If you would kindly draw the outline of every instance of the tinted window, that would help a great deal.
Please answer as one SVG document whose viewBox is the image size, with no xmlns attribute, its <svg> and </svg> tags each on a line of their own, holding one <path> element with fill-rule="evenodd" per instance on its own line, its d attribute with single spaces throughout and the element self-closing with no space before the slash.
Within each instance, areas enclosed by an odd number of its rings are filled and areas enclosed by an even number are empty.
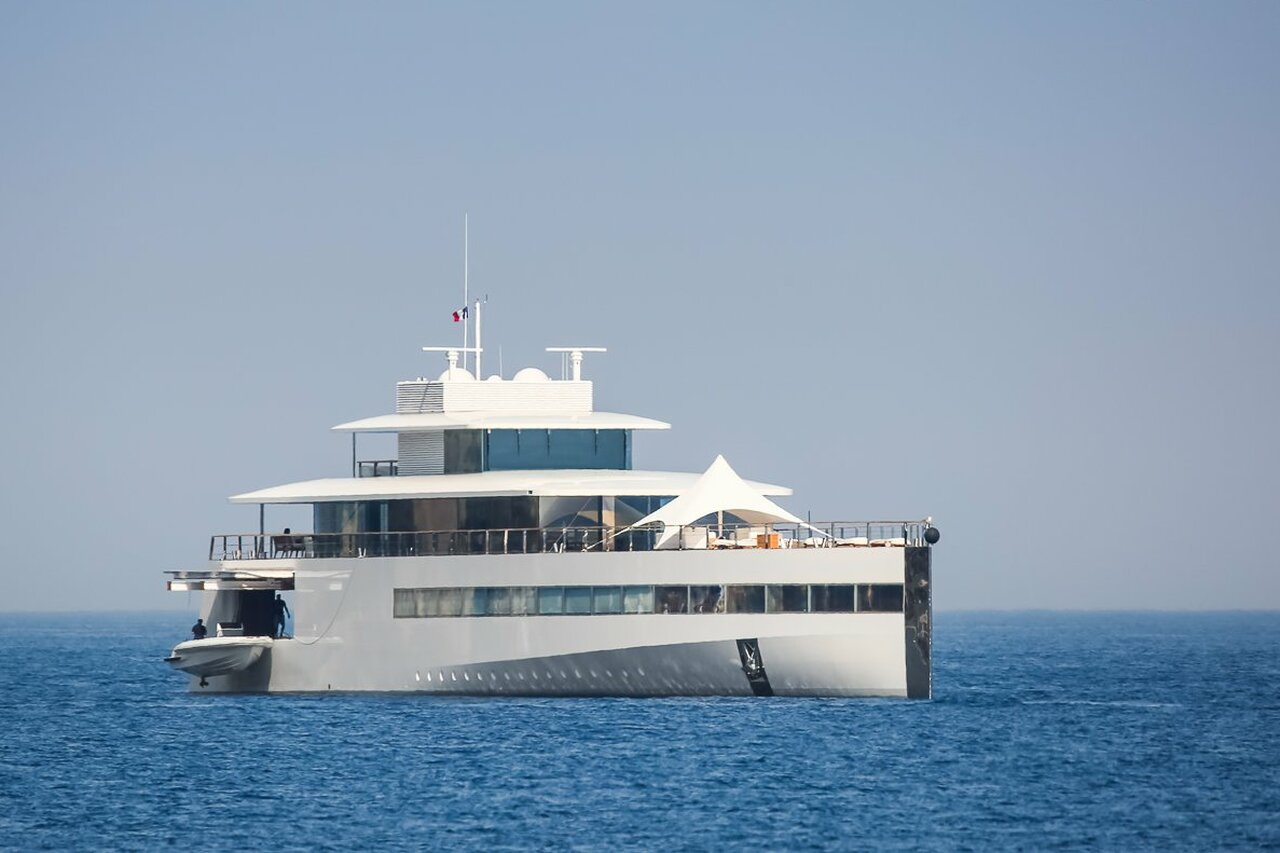
<svg viewBox="0 0 1280 853">
<path fill-rule="evenodd" d="M 538 613 L 543 614 L 563 614 L 564 587 L 543 587 L 538 589 Z"/>
<path fill-rule="evenodd" d="M 812 585 L 811 590 L 812 611 L 817 612 L 854 612 L 855 586 L 851 585 Z"/>
<path fill-rule="evenodd" d="M 752 585 L 750 586 L 726 586 L 727 612 L 732 613 L 765 613 L 765 587 L 761 585 Z"/>
<path fill-rule="evenodd" d="M 486 470 L 604 469 L 626 469 L 630 467 L 628 449 L 630 443 L 625 430 L 544 430 L 528 429 L 524 430 L 489 430 L 485 436 L 486 448 L 484 464 Z M 450 473 L 448 449 L 446 445 L 446 473 Z"/>
<path fill-rule="evenodd" d="M 901 585 L 873 584 L 858 586 L 858 610 L 862 612 L 903 612 L 903 590 Z"/>
<path fill-rule="evenodd" d="M 767 611 L 772 613 L 779 612 L 808 612 L 808 587 L 803 585 L 768 585 Z"/>
<path fill-rule="evenodd" d="M 594 587 L 593 598 L 593 612 L 599 614 L 614 614 L 622 612 L 622 587 L 610 587 Z"/>
<path fill-rule="evenodd" d="M 655 591 L 655 613 L 689 613 L 688 586 L 656 586 Z"/>
<path fill-rule="evenodd" d="M 444 473 L 473 473 L 481 470 L 481 430 L 444 430 Z"/>
<path fill-rule="evenodd" d="M 690 586 L 690 597 L 691 611 L 697 613 L 710 613 L 723 612 L 722 586 L 717 585 L 713 586 Z"/>
<path fill-rule="evenodd" d="M 624 590 L 624 613 L 654 613 L 654 588 L 650 586 L 626 586 Z"/>
<path fill-rule="evenodd" d="M 564 610 L 565 614 L 586 614 L 592 612 L 592 587 L 566 587 Z"/>
</svg>

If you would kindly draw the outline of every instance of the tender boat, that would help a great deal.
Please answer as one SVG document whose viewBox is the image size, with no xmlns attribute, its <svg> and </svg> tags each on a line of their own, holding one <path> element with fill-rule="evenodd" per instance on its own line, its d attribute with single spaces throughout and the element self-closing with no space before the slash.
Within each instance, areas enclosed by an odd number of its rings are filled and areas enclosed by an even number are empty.
<svg viewBox="0 0 1280 853">
<path fill-rule="evenodd" d="M 175 669 L 197 676 L 207 685 L 207 678 L 241 672 L 248 669 L 259 661 L 264 652 L 272 647 L 274 640 L 271 636 L 220 636 L 182 642 L 175 646 L 165 661 Z"/>
</svg>

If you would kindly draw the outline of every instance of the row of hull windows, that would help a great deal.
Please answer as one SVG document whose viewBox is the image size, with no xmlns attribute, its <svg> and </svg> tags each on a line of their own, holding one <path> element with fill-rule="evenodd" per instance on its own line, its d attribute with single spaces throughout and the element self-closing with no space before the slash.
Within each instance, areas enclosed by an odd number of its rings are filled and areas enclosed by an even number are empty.
<svg viewBox="0 0 1280 853">
<path fill-rule="evenodd" d="M 725 613 L 804 613 L 903 612 L 903 587 L 899 584 L 787 584 L 783 585 L 652 585 L 442 588 L 395 588 L 393 614 L 397 618 L 498 616 Z"/>
</svg>

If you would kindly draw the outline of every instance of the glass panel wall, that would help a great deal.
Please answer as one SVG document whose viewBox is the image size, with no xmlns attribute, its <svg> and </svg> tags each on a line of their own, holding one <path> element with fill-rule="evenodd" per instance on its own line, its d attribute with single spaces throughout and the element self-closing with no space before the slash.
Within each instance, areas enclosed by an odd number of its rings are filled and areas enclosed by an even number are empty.
<svg viewBox="0 0 1280 853">
<path fill-rule="evenodd" d="M 547 430 L 528 429 L 524 430 L 486 430 L 483 466 L 485 470 L 630 469 L 629 445 L 630 441 L 629 430 L 589 430 L 579 429 Z M 446 473 L 450 473 L 448 449 L 446 444 Z"/>
<path fill-rule="evenodd" d="M 856 585 L 787 584 L 783 585 L 720 585 L 619 586 L 428 588 L 393 590 L 393 617 L 402 618 L 484 616 L 629 614 L 804 613 L 902 613 L 903 585 L 888 584 Z"/>
<path fill-rule="evenodd" d="M 443 470 L 444 474 L 463 473 L 474 473 L 482 470 L 482 447 L 483 439 L 481 430 L 444 430 L 444 455 Z"/>
<path fill-rule="evenodd" d="M 561 529 L 567 527 L 592 527 L 601 525 L 601 496 L 582 496 L 546 497 L 538 498 L 538 526 L 547 529 Z"/>
</svg>

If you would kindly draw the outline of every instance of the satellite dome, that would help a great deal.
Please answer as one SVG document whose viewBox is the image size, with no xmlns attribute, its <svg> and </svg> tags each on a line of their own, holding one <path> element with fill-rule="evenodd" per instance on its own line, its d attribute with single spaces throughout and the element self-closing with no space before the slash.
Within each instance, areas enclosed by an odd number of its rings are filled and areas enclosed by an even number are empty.
<svg viewBox="0 0 1280 853">
<path fill-rule="evenodd" d="M 502 377 L 498 374 L 492 374 L 484 381 L 489 382 L 501 382 L 503 381 Z"/>
<path fill-rule="evenodd" d="M 514 376 L 512 381 L 517 382 L 545 382 L 550 380 L 544 372 L 537 368 L 531 367 L 527 367 L 518 371 Z"/>
<path fill-rule="evenodd" d="M 453 368 L 448 368 L 439 375 L 437 381 L 442 382 L 451 381 L 455 382 L 460 381 L 474 381 L 474 377 L 469 371 L 464 368 L 455 367 Z"/>
</svg>

